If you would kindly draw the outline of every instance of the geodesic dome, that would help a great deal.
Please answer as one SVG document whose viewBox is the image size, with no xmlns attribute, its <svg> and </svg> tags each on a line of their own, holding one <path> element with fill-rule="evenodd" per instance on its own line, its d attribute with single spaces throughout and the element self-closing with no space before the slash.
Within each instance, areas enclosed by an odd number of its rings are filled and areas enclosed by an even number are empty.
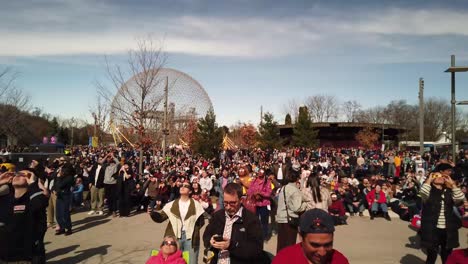
<svg viewBox="0 0 468 264">
<path fill-rule="evenodd" d="M 195 80 L 185 73 L 173 69 L 165 68 L 158 68 L 145 73 L 138 73 L 123 84 L 114 97 L 111 104 L 111 112 L 110 119 L 112 135 L 122 135 L 121 131 L 125 129 L 130 135 L 136 133 L 141 125 L 135 120 L 142 120 L 140 115 L 143 115 L 143 126 L 146 133 L 152 134 L 151 138 L 156 141 L 160 139 L 162 131 L 164 127 L 164 115 L 165 87 L 168 86 L 168 98 L 167 123 L 166 128 L 170 136 L 170 141 L 177 142 L 187 128 L 188 124 L 205 116 L 212 107 L 212 103 L 208 95 L 202 86 Z M 147 89 L 148 93 L 145 97 L 144 103 L 142 103 L 142 88 L 149 84 L 151 88 Z M 137 109 L 144 109 L 143 113 L 138 113 Z"/>
</svg>

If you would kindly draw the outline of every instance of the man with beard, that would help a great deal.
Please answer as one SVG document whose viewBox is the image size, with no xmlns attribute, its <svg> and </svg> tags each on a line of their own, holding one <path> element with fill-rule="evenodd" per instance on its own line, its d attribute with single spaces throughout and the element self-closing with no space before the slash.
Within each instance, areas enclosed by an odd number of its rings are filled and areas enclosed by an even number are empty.
<svg viewBox="0 0 468 264">
<path fill-rule="evenodd" d="M 333 248 L 334 231 L 335 231 L 333 218 L 328 213 L 321 209 L 312 209 L 305 212 L 300 219 L 300 233 L 302 240 L 300 243 L 287 247 L 278 252 L 272 263 L 275 264 L 291 263 L 298 264 L 349 264 L 347 258 L 341 253 Z"/>
<path fill-rule="evenodd" d="M 39 187 L 36 177 L 31 171 L 23 170 L 16 174 L 6 173 L 0 175 L 0 187 L 9 186 L 8 193 L 4 191 L 0 199 L 0 262 L 28 263 L 39 264 L 45 263 L 45 252 L 43 240 L 47 227 L 45 210 L 48 204 L 48 200 Z"/>
</svg>

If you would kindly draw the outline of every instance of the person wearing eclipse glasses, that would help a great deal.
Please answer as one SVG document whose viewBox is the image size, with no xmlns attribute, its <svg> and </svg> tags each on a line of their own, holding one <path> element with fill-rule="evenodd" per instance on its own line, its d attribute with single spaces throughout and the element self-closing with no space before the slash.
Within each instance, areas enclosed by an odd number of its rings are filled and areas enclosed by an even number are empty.
<svg viewBox="0 0 468 264">
<path fill-rule="evenodd" d="M 45 263 L 45 252 L 43 240 L 47 227 L 45 210 L 48 204 L 48 198 L 44 195 L 37 178 L 32 171 L 26 170 L 22 170 L 16 173 L 7 172 L 0 175 L 0 188 L 3 189 L 0 199 L 0 263 L 21 262 L 40 264 Z"/>
<path fill-rule="evenodd" d="M 457 187 L 450 174 L 453 168 L 450 164 L 442 163 L 435 168 L 434 173 L 431 173 L 422 186 L 420 191 L 420 195 L 423 201 L 423 206 L 421 218 L 421 227 L 420 231 L 421 241 L 421 246 L 427 249 L 427 256 L 426 263 L 430 264 L 435 263 L 440 247 L 440 252 L 442 263 L 445 263 L 453 248 L 457 248 L 459 244 L 458 230 L 461 226 L 461 219 L 456 216 L 454 212 L 454 206 L 458 206 L 462 204 L 464 200 L 464 195 L 460 188 Z"/>
</svg>

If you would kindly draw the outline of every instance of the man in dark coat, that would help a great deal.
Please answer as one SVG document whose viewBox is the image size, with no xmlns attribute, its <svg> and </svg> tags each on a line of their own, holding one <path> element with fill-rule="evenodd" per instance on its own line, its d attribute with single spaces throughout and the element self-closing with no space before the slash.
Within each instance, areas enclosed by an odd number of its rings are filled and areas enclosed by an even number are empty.
<svg viewBox="0 0 468 264">
<path fill-rule="evenodd" d="M 431 174 L 421 188 L 420 193 L 423 203 L 420 234 L 422 247 L 427 248 L 427 258 L 426 263 L 430 264 L 435 263 L 439 249 L 443 263 L 445 263 L 453 248 L 457 248 L 459 245 L 458 230 L 461 226 L 461 221 L 454 213 L 454 207 L 463 203 L 464 195 L 451 178 L 450 173 L 452 166 L 448 164 L 439 164 L 435 170 L 436 172 Z"/>
<path fill-rule="evenodd" d="M 264 263 L 262 229 L 258 217 L 241 206 L 242 187 L 238 184 L 234 183 L 228 183 L 224 189 L 224 209 L 218 211 L 214 214 L 203 235 L 203 240 L 205 248 L 209 248 L 213 251 L 214 255 L 209 263 L 227 263 L 228 259 L 230 264 L 235 264 Z"/>
</svg>

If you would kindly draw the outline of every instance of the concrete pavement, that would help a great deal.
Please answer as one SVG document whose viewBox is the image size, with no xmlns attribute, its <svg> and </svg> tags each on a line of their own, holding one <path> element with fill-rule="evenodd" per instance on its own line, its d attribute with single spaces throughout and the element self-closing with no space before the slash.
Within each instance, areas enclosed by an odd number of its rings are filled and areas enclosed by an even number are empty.
<svg viewBox="0 0 468 264">
<path fill-rule="evenodd" d="M 83 212 L 71 215 L 74 226 L 74 234 L 70 236 L 56 236 L 51 228 L 45 237 L 48 263 L 59 264 L 75 264 L 79 263 L 92 264 L 145 263 L 152 248 L 157 248 L 162 239 L 167 223 L 160 224 L 154 223 L 146 213 L 141 214 L 126 218 L 116 218 L 100 216 L 90 216 Z M 392 263 L 415 264 L 424 263 L 425 255 L 418 247 L 416 232 L 410 229 L 407 223 L 393 217 L 391 223 L 380 217 L 372 221 L 367 217 L 355 216 L 349 219 L 347 226 L 339 226 L 336 231 L 334 247 L 347 256 L 351 263 L 368 264 L 383 263 L 394 264 Z M 463 247 L 468 247 L 468 229 L 460 229 L 460 242 Z M 276 248 L 276 235 L 265 245 L 265 250 L 275 254 Z"/>
</svg>

